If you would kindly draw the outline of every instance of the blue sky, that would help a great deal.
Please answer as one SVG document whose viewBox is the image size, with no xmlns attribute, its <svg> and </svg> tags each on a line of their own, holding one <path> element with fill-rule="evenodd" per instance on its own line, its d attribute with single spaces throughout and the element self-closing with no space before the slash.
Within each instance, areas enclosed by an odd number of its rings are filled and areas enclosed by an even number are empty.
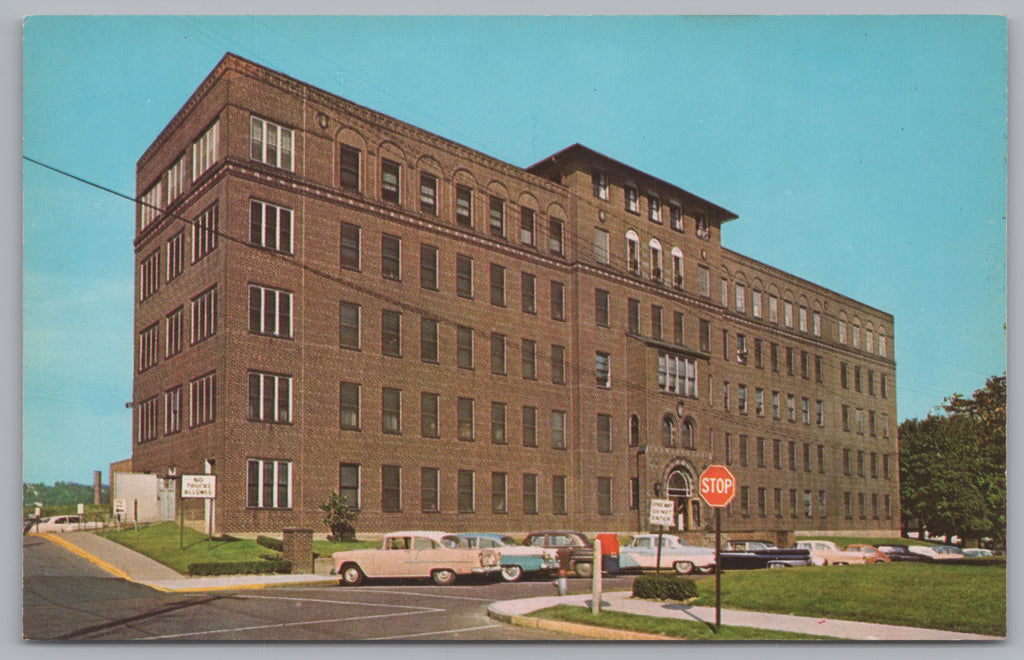
<svg viewBox="0 0 1024 660">
<path fill-rule="evenodd" d="M 997 17 L 931 16 L 850 17 L 274 17 L 31 17 L 24 27 L 24 154 L 126 194 L 134 194 L 135 161 L 227 50 L 517 165 L 525 167 L 576 141 L 682 187 L 740 215 L 722 231 L 725 246 L 894 314 L 899 418 L 922 417 L 952 392 L 970 393 L 1006 369 L 1006 21 Z M 91 472 L 130 455 L 132 358 L 133 210 L 130 202 L 26 162 L 23 166 L 24 221 L 23 308 L 24 480 L 91 482 Z"/>
</svg>

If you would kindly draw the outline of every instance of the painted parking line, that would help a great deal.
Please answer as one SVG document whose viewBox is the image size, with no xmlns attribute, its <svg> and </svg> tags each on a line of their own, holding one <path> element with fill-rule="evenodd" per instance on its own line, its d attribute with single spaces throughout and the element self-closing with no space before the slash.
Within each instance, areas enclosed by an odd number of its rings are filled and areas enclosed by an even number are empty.
<svg viewBox="0 0 1024 660">
<path fill-rule="evenodd" d="M 438 635 L 466 632 L 471 632 L 481 630 L 504 627 L 498 623 L 497 625 L 489 625 L 467 628 L 451 630 L 442 630 L 384 637 L 367 638 L 365 641 L 380 641 L 406 639 L 411 638 Z"/>
</svg>

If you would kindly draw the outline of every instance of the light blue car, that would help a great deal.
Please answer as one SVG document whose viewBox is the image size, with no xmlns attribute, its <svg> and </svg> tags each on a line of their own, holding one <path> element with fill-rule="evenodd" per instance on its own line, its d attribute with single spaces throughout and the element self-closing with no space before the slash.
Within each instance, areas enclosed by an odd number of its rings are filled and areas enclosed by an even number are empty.
<svg viewBox="0 0 1024 660">
<path fill-rule="evenodd" d="M 510 583 L 519 580 L 524 573 L 547 572 L 556 570 L 560 567 L 555 549 L 519 545 L 512 537 L 496 533 L 462 533 L 457 536 L 466 542 L 471 548 L 494 548 L 500 552 L 501 578 Z"/>
</svg>

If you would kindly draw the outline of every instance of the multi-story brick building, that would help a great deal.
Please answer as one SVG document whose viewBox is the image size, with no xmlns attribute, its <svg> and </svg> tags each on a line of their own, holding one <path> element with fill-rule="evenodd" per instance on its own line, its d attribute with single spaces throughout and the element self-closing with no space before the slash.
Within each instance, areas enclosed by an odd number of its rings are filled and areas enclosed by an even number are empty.
<svg viewBox="0 0 1024 660">
<path fill-rule="evenodd" d="M 702 528 L 710 520 L 694 489 L 697 475 L 711 462 L 729 464 L 739 481 L 738 496 L 723 518 L 726 529 L 899 530 L 892 316 L 720 246 L 720 227 L 736 215 L 691 193 L 576 144 L 524 170 L 242 59 L 225 55 L 138 162 L 133 466 L 136 471 L 217 474 L 216 521 L 222 532 L 320 525 L 318 505 L 337 489 L 360 508 L 359 530 L 380 531 L 403 527 L 521 531 L 544 526 L 623 531 L 642 526 L 649 497 L 674 498 L 681 530 Z"/>
</svg>

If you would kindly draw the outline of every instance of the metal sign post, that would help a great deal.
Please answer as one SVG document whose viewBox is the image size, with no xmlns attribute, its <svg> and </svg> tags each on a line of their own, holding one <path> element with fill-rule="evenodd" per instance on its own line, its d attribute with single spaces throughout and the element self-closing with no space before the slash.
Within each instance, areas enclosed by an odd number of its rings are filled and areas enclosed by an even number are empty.
<svg viewBox="0 0 1024 660">
<path fill-rule="evenodd" d="M 672 526 L 673 521 L 674 509 L 674 505 L 671 499 L 656 499 L 652 498 L 650 501 L 650 525 L 659 524 L 659 530 L 657 539 L 656 560 L 656 573 L 660 573 L 660 569 L 663 531 L 666 525 Z"/>
<path fill-rule="evenodd" d="M 721 563 L 720 559 L 721 547 L 721 508 L 727 506 L 735 496 L 736 480 L 732 474 L 725 466 L 717 465 L 710 465 L 701 475 L 699 479 L 699 489 L 700 495 L 707 505 L 715 509 L 715 559 L 716 563 L 715 574 L 715 608 L 716 612 L 715 633 L 719 633 L 721 622 Z"/>
<path fill-rule="evenodd" d="M 216 487 L 216 475 L 210 474 L 205 474 L 201 475 L 181 475 L 181 498 L 190 498 L 215 499 Z M 208 526 L 208 545 L 212 547 L 212 524 Z M 184 523 L 184 511 L 182 506 L 182 534 Z"/>
</svg>

